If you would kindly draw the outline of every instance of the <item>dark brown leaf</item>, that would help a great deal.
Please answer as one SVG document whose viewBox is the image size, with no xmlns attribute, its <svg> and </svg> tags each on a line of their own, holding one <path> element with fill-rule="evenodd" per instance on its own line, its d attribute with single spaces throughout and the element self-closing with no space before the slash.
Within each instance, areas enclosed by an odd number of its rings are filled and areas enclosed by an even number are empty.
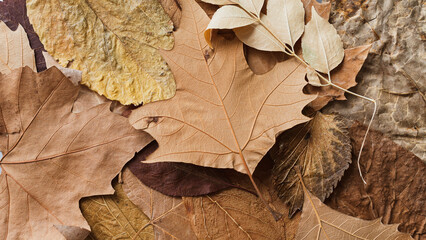
<svg viewBox="0 0 426 240">
<path fill-rule="evenodd" d="M 31 48 L 34 49 L 37 69 L 38 72 L 45 70 L 46 66 L 44 58 L 42 52 L 45 51 L 43 45 L 40 41 L 38 36 L 35 32 L 32 25 L 30 23 L 27 15 L 26 4 L 26 0 L 5 0 L 0 2 L 0 20 L 6 23 L 9 28 L 14 31 L 17 29 L 19 23 L 22 25 L 26 33 L 27 33 Z"/>
<path fill-rule="evenodd" d="M 277 139 L 277 144 L 271 149 L 270 153 L 275 163 L 273 170 L 274 182 L 280 197 L 289 204 L 290 208 L 289 215 L 292 216 L 297 210 L 302 208 L 304 197 L 304 193 L 298 177 L 296 173 L 296 168 L 300 168 L 303 178 L 308 189 L 322 201 L 329 196 L 351 161 L 351 146 L 345 122 L 342 118 L 337 115 L 326 115 L 318 112 L 312 120 L 307 123 L 299 125 L 281 134 Z"/>
<path fill-rule="evenodd" d="M 207 167 L 203 167 L 191 164 L 167 162 L 151 163 L 143 163 L 146 156 L 155 150 L 158 146 L 157 142 L 153 142 L 143 150 L 137 154 L 131 162 L 129 162 L 128 167 L 132 172 L 141 182 L 149 187 L 166 195 L 173 196 L 185 196 L 190 197 L 208 194 L 231 187 L 239 187 L 231 183 L 233 182 L 227 176 L 234 175 L 243 175 L 231 169 L 220 169 Z"/>
<path fill-rule="evenodd" d="M 360 163 L 363 175 L 367 182 L 365 186 L 361 180 L 358 171 L 356 161 L 353 162 L 337 187 L 326 202 L 332 208 L 346 214 L 368 220 L 382 217 L 383 224 L 390 224 L 399 223 L 399 231 L 410 233 L 416 239 L 421 239 L 426 233 L 425 229 L 426 219 L 426 210 L 425 206 L 426 198 L 426 170 L 425 163 L 413 154 L 380 133 L 376 131 L 370 131 L 362 155 Z M 350 128 L 350 134 L 354 151 L 353 159 L 356 159 L 366 128 L 359 123 Z"/>
</svg>

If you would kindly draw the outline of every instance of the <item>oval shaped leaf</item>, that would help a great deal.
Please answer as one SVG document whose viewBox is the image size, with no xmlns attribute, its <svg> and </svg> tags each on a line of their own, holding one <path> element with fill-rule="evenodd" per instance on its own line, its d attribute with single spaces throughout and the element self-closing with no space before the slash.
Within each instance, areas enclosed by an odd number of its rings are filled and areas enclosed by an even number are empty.
<svg viewBox="0 0 426 240">
<path fill-rule="evenodd" d="M 220 8 L 216 11 L 211 20 L 204 33 L 207 41 L 212 48 L 211 39 L 211 33 L 212 29 L 231 29 L 246 26 L 256 22 L 256 19 L 252 18 L 248 13 L 241 8 L 234 5 L 228 5 Z"/>
<path fill-rule="evenodd" d="M 335 28 L 325 19 L 318 15 L 314 7 L 312 7 L 312 18 L 306 26 L 305 28 L 305 32 L 302 38 L 303 59 L 312 67 L 316 70 L 324 73 L 328 73 L 342 62 L 344 54 L 343 44 Z"/>
<path fill-rule="evenodd" d="M 266 17 L 271 24 L 270 27 L 273 32 L 284 42 L 292 46 L 294 46 L 296 42 L 300 37 L 303 33 L 304 29 L 304 10 L 302 2 L 299 0 L 268 0 L 267 5 L 267 13 Z"/>
</svg>

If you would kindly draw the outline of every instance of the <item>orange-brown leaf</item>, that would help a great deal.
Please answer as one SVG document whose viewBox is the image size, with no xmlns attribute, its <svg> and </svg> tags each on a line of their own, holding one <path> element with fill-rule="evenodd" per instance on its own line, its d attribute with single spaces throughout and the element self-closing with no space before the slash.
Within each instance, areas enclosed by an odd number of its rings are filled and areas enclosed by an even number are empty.
<svg viewBox="0 0 426 240">
<path fill-rule="evenodd" d="M 298 231 L 295 240 L 311 240 L 309 239 L 326 240 L 337 239 L 341 240 L 370 239 L 381 239 L 406 240 L 413 239 L 407 234 L 398 232 L 396 224 L 392 225 L 384 225 L 377 219 L 370 221 L 360 219 L 345 215 L 330 208 L 324 204 L 317 198 L 311 194 L 304 187 L 305 198 L 302 215 L 300 221 Z"/>
<path fill-rule="evenodd" d="M 371 45 L 365 45 L 356 47 L 345 50 L 345 56 L 341 64 L 335 70 L 331 72 L 331 78 L 333 83 L 343 88 L 348 89 L 352 87 L 357 85 L 356 77 L 368 55 Z M 346 100 L 346 97 L 344 96 L 345 92 L 334 87 L 331 86 L 319 87 L 308 85 L 306 87 L 307 92 L 311 94 L 316 94 L 319 96 L 309 104 L 314 110 L 318 110 L 324 107 L 329 102 L 335 100 Z"/>
<path fill-rule="evenodd" d="M 152 226 L 154 229 L 155 235 L 155 239 L 169 240 L 193 240 L 197 239 L 191 228 L 190 221 L 186 213 L 185 207 L 181 198 L 172 197 L 164 195 L 148 187 L 139 181 L 136 176 L 133 175 L 130 170 L 126 168 L 123 172 L 123 189 L 126 193 L 131 201 L 143 211 L 146 216 L 151 220 L 137 232 L 143 231 L 145 227 Z"/>
<path fill-rule="evenodd" d="M 0 75 L 0 137 L 0 150 L 5 154 L 0 161 L 1 172 L 0 179 L 0 239 L 63 239 L 58 230 L 67 231 L 71 229 L 88 232 L 89 228 L 79 209 L 78 202 L 80 198 L 91 195 L 112 194 L 111 180 L 116 176 L 126 162 L 138 151 L 153 139 L 147 134 L 134 129 L 128 124 L 127 119 L 109 111 L 109 104 L 102 104 L 77 114 L 70 112 L 79 91 L 78 87 L 72 84 L 58 69 L 54 67 L 37 74 L 27 67 L 18 69 L 7 75 Z"/>
<path fill-rule="evenodd" d="M 301 0 L 304 6 L 305 10 L 305 23 L 307 23 L 310 21 L 312 14 L 312 7 L 313 5 L 315 9 L 322 18 L 329 19 L 331 7 L 331 2 L 326 2 L 320 3 L 316 0 Z"/>
<path fill-rule="evenodd" d="M 305 68 L 296 59 L 289 59 L 280 63 L 271 71 L 263 75 L 255 75 L 248 66 L 244 57 L 242 43 L 235 39 L 228 41 L 219 36 L 214 37 L 215 53 L 211 52 L 203 36 L 203 31 L 210 20 L 195 1 L 182 1 L 182 19 L 181 26 L 175 34 L 176 43 L 173 51 L 162 51 L 162 55 L 168 62 L 176 78 L 177 90 L 175 97 L 169 100 L 148 104 L 133 111 L 129 121 L 137 128 L 146 130 L 159 142 L 159 148 L 146 158 L 148 162 L 184 162 L 204 166 L 223 168 L 232 168 L 243 173 L 252 172 L 262 157 L 274 143 L 276 135 L 282 131 L 309 119 L 301 113 L 302 108 L 315 97 L 303 94 Z"/>
</svg>

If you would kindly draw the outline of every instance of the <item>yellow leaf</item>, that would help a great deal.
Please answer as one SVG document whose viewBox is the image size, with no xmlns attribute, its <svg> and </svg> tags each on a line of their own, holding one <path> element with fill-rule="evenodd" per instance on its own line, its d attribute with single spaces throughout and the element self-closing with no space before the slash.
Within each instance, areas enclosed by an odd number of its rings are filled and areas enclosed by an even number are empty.
<svg viewBox="0 0 426 240">
<path fill-rule="evenodd" d="M 171 49 L 173 45 L 172 31 L 173 27 L 170 19 L 156 0 L 137 1 L 98 1 L 90 0 L 86 1 L 68 0 L 54 1 L 28 0 L 27 4 L 28 14 L 31 22 L 48 52 L 64 66 L 83 71 L 82 83 L 102 95 L 112 100 L 117 100 L 124 104 L 138 104 L 170 98 L 175 94 L 175 85 L 172 74 L 167 65 L 158 52 L 158 48 Z"/>
<path fill-rule="evenodd" d="M 85 198 L 80 201 L 80 208 L 91 229 L 91 232 L 88 238 L 101 240 L 106 239 L 124 239 L 145 240 L 154 239 L 154 232 L 152 226 L 148 226 L 141 231 L 138 230 L 150 221 L 148 217 L 136 206 L 131 202 L 123 190 L 122 184 L 118 183 L 113 183 L 115 191 L 114 195 L 96 196 Z"/>
</svg>

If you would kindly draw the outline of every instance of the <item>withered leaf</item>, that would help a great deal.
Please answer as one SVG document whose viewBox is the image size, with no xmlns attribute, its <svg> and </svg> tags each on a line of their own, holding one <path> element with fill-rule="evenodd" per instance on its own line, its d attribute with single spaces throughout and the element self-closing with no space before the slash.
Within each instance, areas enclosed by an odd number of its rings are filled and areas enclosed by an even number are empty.
<svg viewBox="0 0 426 240">
<path fill-rule="evenodd" d="M 131 201 L 143 211 L 150 221 L 140 228 L 138 232 L 144 231 L 144 229 L 151 226 L 154 229 L 155 239 L 159 239 L 166 240 L 170 239 L 179 240 L 195 240 L 197 239 L 191 227 L 190 220 L 187 215 L 185 207 L 181 198 L 172 197 L 164 195 L 142 184 L 131 172 L 128 168 L 125 168 L 122 175 L 123 183 L 123 189 Z"/>
<path fill-rule="evenodd" d="M 239 174 L 235 171 L 230 169 L 222 169 L 203 167 L 191 164 L 167 162 L 151 163 L 143 163 L 145 160 L 147 155 L 151 154 L 159 146 L 154 141 L 135 155 L 135 157 L 127 165 L 134 175 L 145 185 L 168 196 L 196 196 L 208 194 L 230 187 L 236 187 L 227 176 L 233 174 Z"/>
<path fill-rule="evenodd" d="M 416 239 L 421 239 L 425 236 L 426 212 L 424 205 L 426 201 L 426 167 L 424 162 L 413 154 L 395 143 L 381 133 L 373 130 L 369 132 L 367 140 L 365 144 L 360 163 L 363 175 L 367 182 L 366 186 L 360 179 L 357 165 L 355 160 L 351 165 L 334 191 L 326 201 L 326 204 L 337 211 L 356 217 L 368 220 L 382 218 L 382 222 L 386 224 L 400 224 L 398 230 L 411 234 Z M 354 153 L 358 153 L 367 127 L 360 124 L 356 124 L 350 128 L 350 132 Z M 353 159 L 356 159 L 357 154 L 353 154 Z"/>
<path fill-rule="evenodd" d="M 331 72 L 331 78 L 333 83 L 343 88 L 348 89 L 356 85 L 356 77 L 368 55 L 371 45 L 364 45 L 362 46 L 356 47 L 348 49 L 345 49 L 345 56 L 341 65 L 340 65 L 335 69 Z M 316 94 L 319 96 L 309 104 L 314 110 L 318 110 L 324 107 L 329 102 L 333 100 L 346 100 L 346 97 L 344 96 L 345 92 L 334 87 L 330 86 L 316 87 L 308 85 L 305 88 L 309 94 Z"/>
<path fill-rule="evenodd" d="M 312 20 L 307 23 L 305 27 L 305 31 L 302 37 L 302 43 L 303 57 L 306 62 L 317 71 L 324 73 L 328 73 L 340 64 L 344 57 L 344 53 L 343 44 L 333 25 L 329 23 L 327 19 L 322 18 L 317 12 L 313 6 L 312 8 Z"/>
<path fill-rule="evenodd" d="M 170 98 L 175 94 L 175 85 L 172 74 L 167 65 L 158 52 L 158 48 L 171 49 L 173 45 L 172 29 L 173 25 L 157 0 L 137 1 L 78 1 L 74 0 L 54 1 L 28 0 L 27 5 L 30 20 L 48 52 L 64 66 L 83 71 L 82 83 L 102 95 L 112 100 L 117 100 L 126 105 L 143 103 Z"/>
<path fill-rule="evenodd" d="M 127 119 L 109 111 L 109 104 L 103 104 L 78 114 L 71 113 L 71 109 L 79 90 L 55 67 L 37 74 L 27 67 L 15 70 L 9 75 L 0 75 L 0 129 L 0 150 L 4 155 L 0 162 L 1 171 L 0 182 L 0 239 L 64 239 L 58 231 L 66 225 L 86 232 L 89 228 L 79 209 L 78 202 L 80 198 L 93 195 L 112 194 L 113 190 L 110 183 L 129 159 L 153 139 L 148 134 L 134 129 L 129 125 Z"/>
<path fill-rule="evenodd" d="M 114 181 L 113 185 L 115 191 L 114 195 L 98 196 L 83 198 L 80 202 L 80 208 L 85 218 L 91 227 L 91 232 L 88 239 L 124 239 L 145 240 L 154 239 L 154 232 L 152 226 L 149 226 L 138 232 L 141 227 L 148 223 L 149 219 L 139 208 L 132 203 L 124 192 L 121 184 Z"/>
<path fill-rule="evenodd" d="M 270 151 L 271 156 L 275 163 L 273 169 L 274 183 L 279 195 L 290 207 L 289 217 L 291 217 L 297 210 L 302 208 L 304 197 L 304 193 L 296 171 L 299 167 L 307 188 L 323 201 L 329 196 L 351 162 L 351 149 L 350 140 L 345 121 L 337 115 L 327 115 L 317 112 L 312 120 L 286 131 L 277 138 L 277 143 Z"/>
<path fill-rule="evenodd" d="M 327 2 L 323 1 L 324 2 L 320 3 L 316 0 L 301 0 L 303 4 L 305 11 L 305 23 L 307 23 L 311 20 L 312 14 L 312 7 L 314 7 L 318 14 L 323 18 L 328 20 L 330 15 L 331 6 L 331 2 Z"/>
<path fill-rule="evenodd" d="M 38 36 L 34 31 L 33 27 L 30 23 L 27 14 L 26 4 L 26 0 L 4 0 L 0 2 L 0 21 L 4 21 L 11 30 L 15 31 L 20 24 L 23 27 L 28 37 L 29 42 L 32 49 L 34 49 L 35 55 L 35 59 L 37 70 L 40 72 L 46 69 L 46 66 L 44 58 L 42 54 L 44 48 Z"/>
<path fill-rule="evenodd" d="M 124 116 L 124 112 L 131 110 L 131 106 L 125 106 L 116 101 L 109 100 L 105 97 L 100 95 L 86 87 L 87 86 L 80 85 L 78 96 L 73 105 L 72 110 L 73 113 L 79 113 L 96 106 L 105 103 L 110 103 L 110 111 Z M 80 81 L 81 83 L 82 72 L 78 70 L 73 69 L 65 68 L 55 61 L 52 56 L 46 52 L 42 52 L 46 63 L 47 68 L 54 66 L 58 68 L 74 85 L 79 85 Z"/>
<path fill-rule="evenodd" d="M 298 231 L 295 238 L 296 240 L 309 239 L 327 240 L 332 239 L 346 240 L 365 239 L 391 239 L 395 240 L 406 239 L 413 239 L 407 234 L 398 232 L 397 225 L 384 225 L 377 219 L 370 221 L 360 219 L 345 215 L 330 208 L 321 202 L 322 201 L 313 195 L 302 185 L 305 196 L 302 215 L 300 221 Z"/>
<path fill-rule="evenodd" d="M 192 226 L 198 239 L 294 239 L 300 217 L 300 213 L 291 219 L 284 217 L 277 221 L 272 216 L 263 206 L 263 204 L 257 196 L 244 190 L 233 188 L 234 189 L 225 190 L 215 194 L 197 197 L 184 197 L 184 202 L 190 217 Z M 263 178 L 264 182 L 259 184 L 260 190 L 265 197 L 266 201 L 279 212 L 287 212 L 288 209 L 284 203 L 277 198 L 275 191 L 273 191 L 271 177 Z"/>
<path fill-rule="evenodd" d="M 160 3 L 165 11 L 172 21 L 175 29 L 179 28 L 182 14 L 180 6 L 178 2 L 178 0 L 159 0 Z"/>
<path fill-rule="evenodd" d="M 49 68 L 54 66 L 58 68 L 65 76 L 69 78 L 69 79 L 74 85 L 78 85 L 80 82 L 82 78 L 82 72 L 78 70 L 62 67 L 59 63 L 55 61 L 55 60 L 49 53 L 45 52 L 42 53 L 46 63 L 46 67 Z"/>
<path fill-rule="evenodd" d="M 34 58 L 34 51 L 30 48 L 28 39 L 24 30 L 22 26 L 18 25 L 17 29 L 13 31 L 8 28 L 5 23 L 0 21 L 0 74 L 9 74 L 15 69 L 27 66 L 31 68 L 32 70 L 36 71 L 36 66 Z"/>
<path fill-rule="evenodd" d="M 303 94 L 305 68 L 293 58 L 280 63 L 273 70 L 263 75 L 255 75 L 245 62 L 242 43 L 235 39 L 229 42 L 220 36 L 214 37 L 216 49 L 212 55 L 204 56 L 209 49 L 203 35 L 203 31 L 210 20 L 195 1 L 182 1 L 183 20 L 179 29 L 175 34 L 176 46 L 172 51 L 161 51 L 164 57 L 170 65 L 176 77 L 177 93 L 172 99 L 145 105 L 133 111 L 129 119 L 135 128 L 144 129 L 154 137 L 159 144 L 159 148 L 147 157 L 147 162 L 184 162 L 204 166 L 219 168 L 232 168 L 243 173 L 253 172 L 257 164 L 275 142 L 276 135 L 282 131 L 309 119 L 301 113 L 302 108 L 315 97 Z"/>
</svg>

